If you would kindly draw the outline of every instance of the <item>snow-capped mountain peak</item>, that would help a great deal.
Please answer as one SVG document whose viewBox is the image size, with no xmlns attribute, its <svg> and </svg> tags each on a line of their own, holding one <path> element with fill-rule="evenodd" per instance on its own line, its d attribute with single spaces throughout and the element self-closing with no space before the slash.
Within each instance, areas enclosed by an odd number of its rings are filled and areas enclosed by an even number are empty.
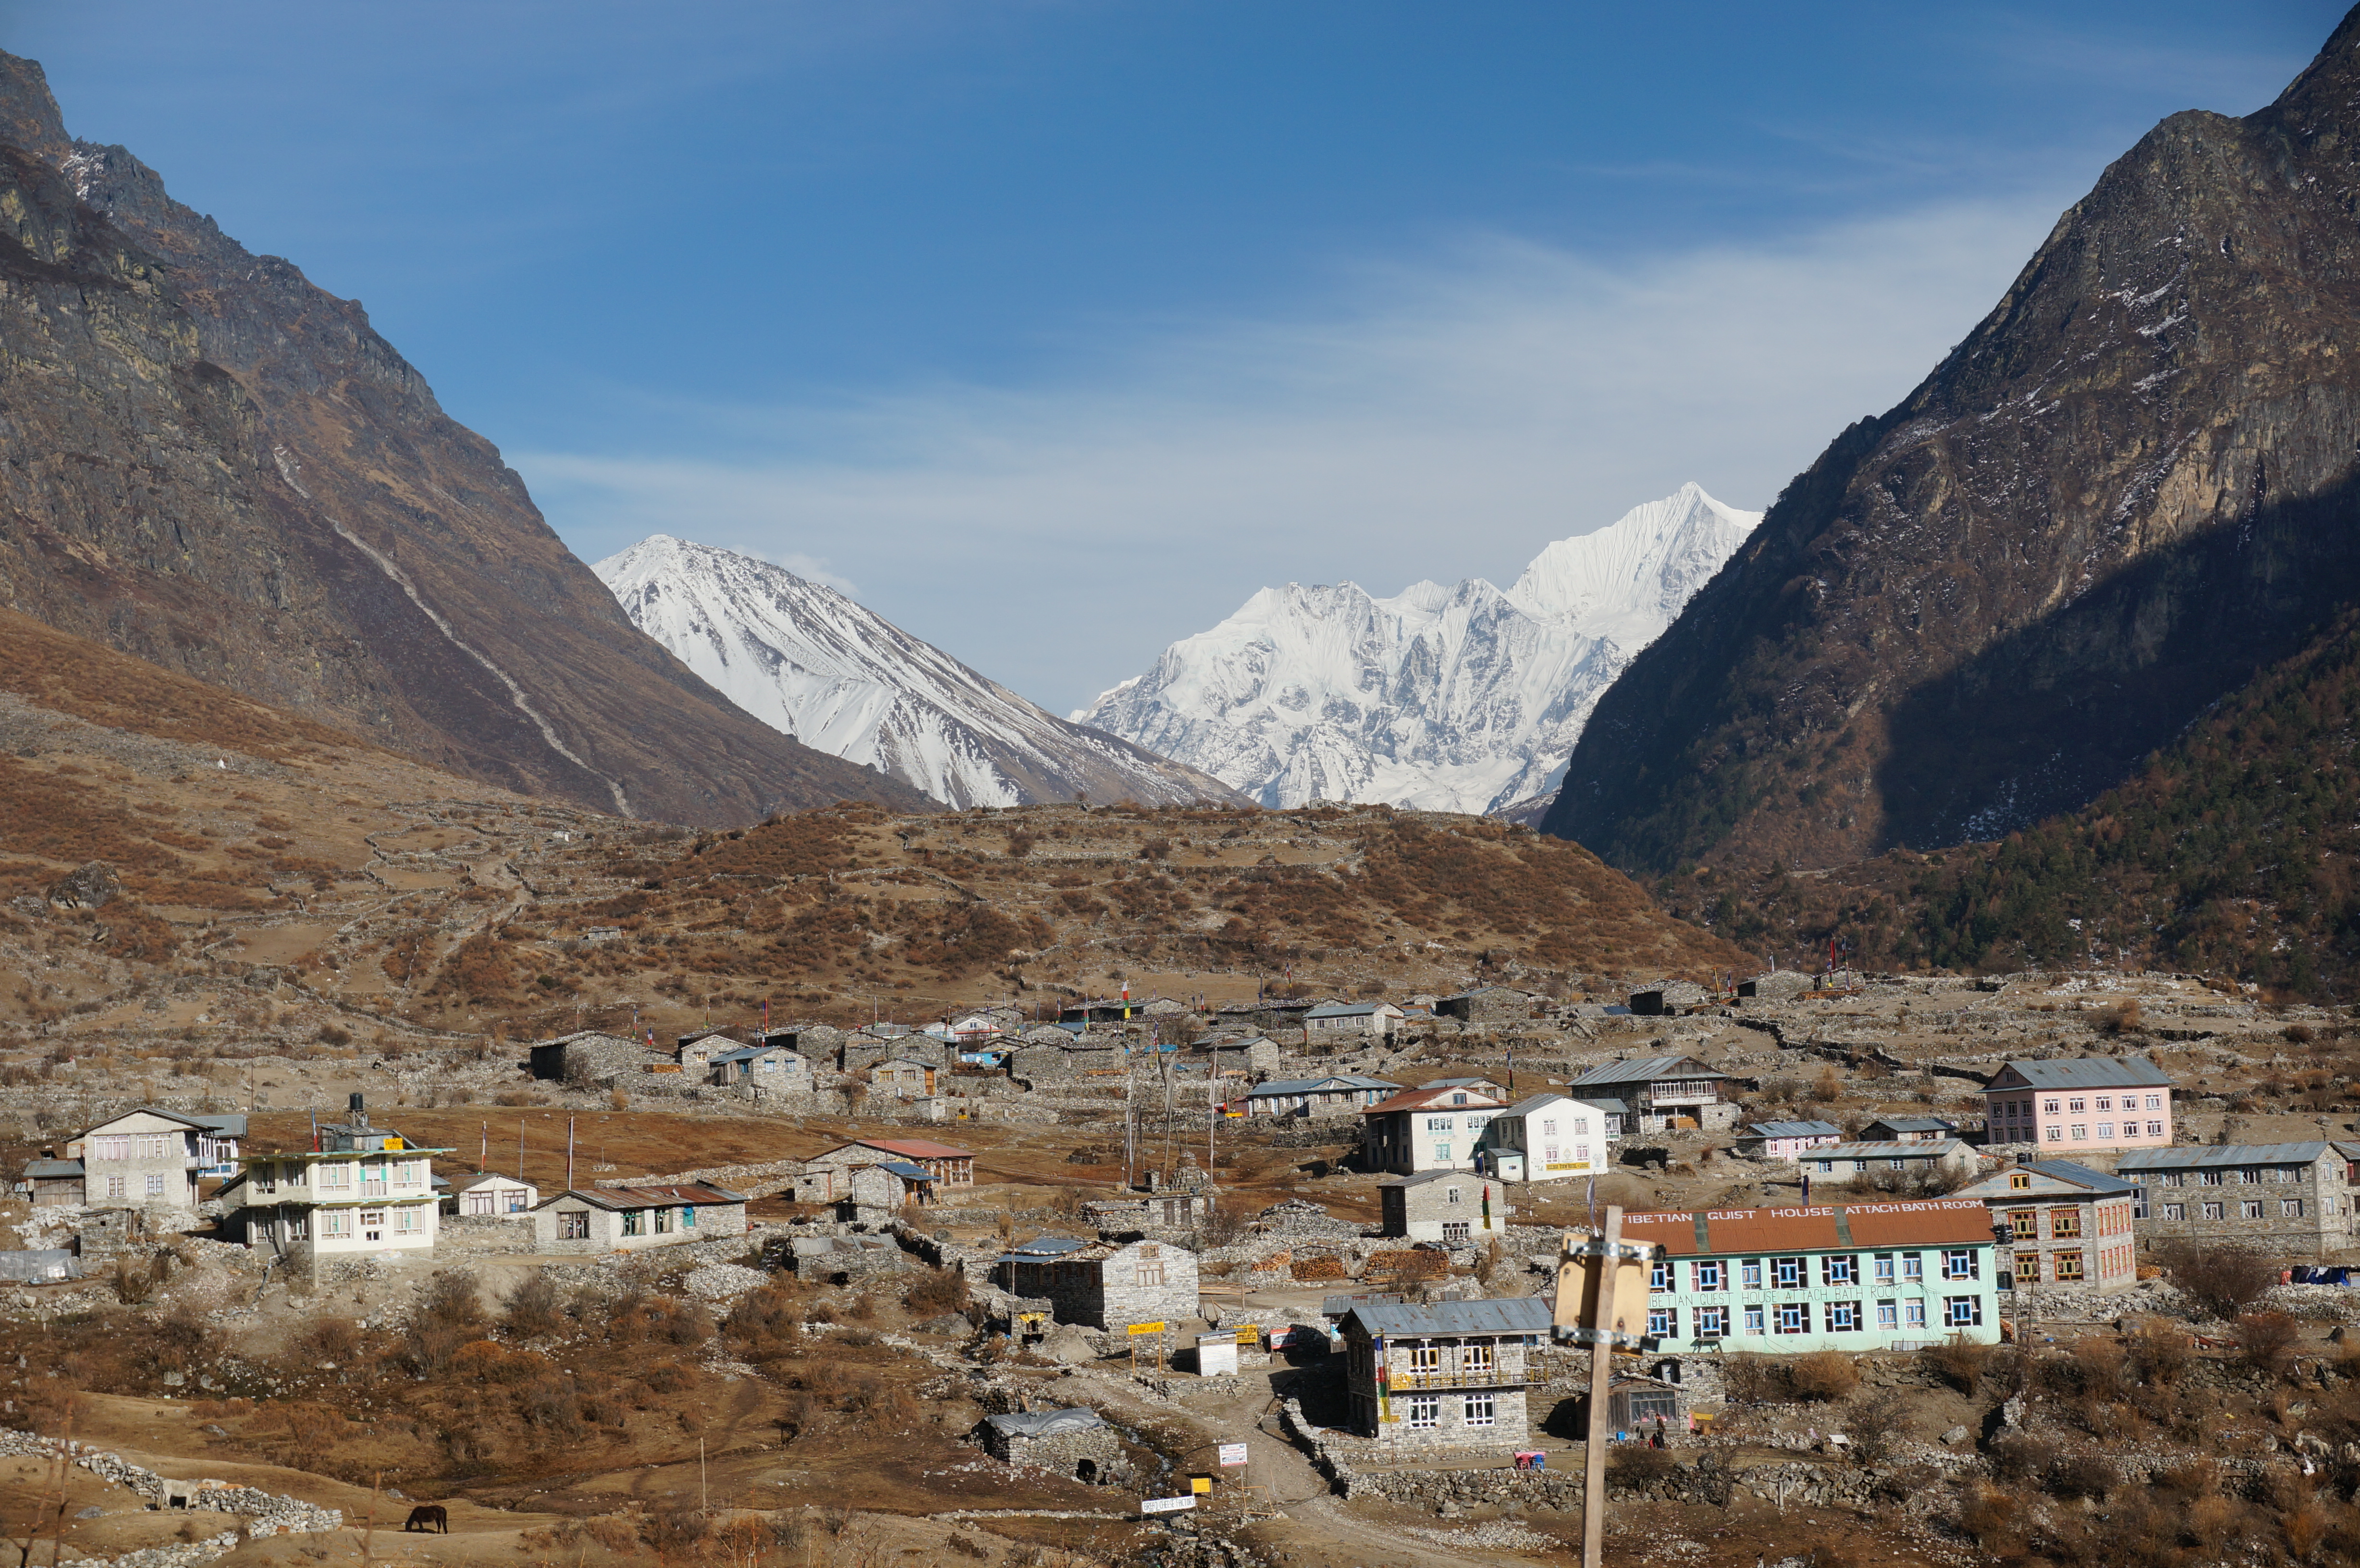
<svg viewBox="0 0 2360 1568">
<path fill-rule="evenodd" d="M 1592 705 L 1634 654 L 1664 631 L 1688 600 L 1727 560 L 1761 516 L 1723 506 L 1693 483 L 1595 531 L 1548 544 L 1505 593 L 1479 577 L 1448 585 L 1423 580 L 1385 599 L 1350 583 L 1261 589 L 1222 624 L 1170 646 L 1153 670 L 1110 689 L 1075 717 L 1208 772 L 1268 806 L 1297 805 L 1312 799 L 1380 800 L 1408 806 L 1473 811 L 1497 811 L 1553 789 Z"/>
<path fill-rule="evenodd" d="M 824 584 L 745 555 L 658 534 L 592 565 L 634 623 L 754 717 L 816 749 L 891 774 L 952 805 L 1010 805 L 1041 800 L 1136 799 L 1146 804 L 1229 797 L 1218 781 L 1113 736 L 1056 717 Z"/>
</svg>

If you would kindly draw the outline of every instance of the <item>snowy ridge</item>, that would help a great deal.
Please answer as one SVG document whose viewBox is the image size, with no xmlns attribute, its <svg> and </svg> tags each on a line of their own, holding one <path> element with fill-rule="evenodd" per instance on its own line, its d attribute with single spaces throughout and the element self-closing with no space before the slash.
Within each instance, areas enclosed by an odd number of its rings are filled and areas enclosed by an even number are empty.
<svg viewBox="0 0 2360 1568">
<path fill-rule="evenodd" d="M 1009 805 L 1076 797 L 1159 803 L 1232 797 L 1218 780 L 1110 735 L 1056 717 L 830 588 L 737 553 L 657 534 L 591 566 L 635 624 L 749 714 L 811 747 L 894 776 L 953 806 Z"/>
<path fill-rule="evenodd" d="M 1549 544 L 1505 593 L 1479 578 L 1449 587 L 1424 581 L 1390 598 L 1374 598 L 1355 584 L 1262 589 L 1219 626 L 1170 646 L 1152 670 L 1113 687 L 1072 717 L 1202 769 L 1267 806 L 1295 806 L 1313 800 L 1380 800 L 1417 808 L 1486 813 L 1554 791 L 1580 728 L 1606 688 L 1735 550 L 1762 515 L 1727 507 L 1690 483 L 1671 496 L 1635 508 L 1605 528 Z"/>
</svg>

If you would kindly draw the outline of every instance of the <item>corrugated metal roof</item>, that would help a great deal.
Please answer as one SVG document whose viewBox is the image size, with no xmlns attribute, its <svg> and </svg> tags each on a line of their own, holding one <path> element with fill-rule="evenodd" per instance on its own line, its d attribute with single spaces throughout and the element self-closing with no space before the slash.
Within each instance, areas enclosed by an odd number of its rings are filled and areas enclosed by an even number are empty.
<svg viewBox="0 0 2360 1568">
<path fill-rule="evenodd" d="M 1529 1116 L 1547 1105 L 1560 1102 L 1576 1105 L 1583 1104 L 1555 1091 L 1546 1091 L 1529 1096 L 1512 1105 L 1502 1115 L 1506 1116 Z"/>
<path fill-rule="evenodd" d="M 711 1183 L 698 1182 L 683 1184 L 618 1186 L 571 1191 L 559 1196 L 576 1196 L 609 1210 L 748 1202 L 748 1196 Z"/>
<path fill-rule="evenodd" d="M 1952 1245 L 1992 1242 L 1989 1212 L 1980 1199 L 1948 1198 L 1786 1208 L 1693 1212 L 1641 1212 L 1623 1215 L 1624 1239 L 1656 1244 L 1676 1257 Z"/>
<path fill-rule="evenodd" d="M 1617 1084 L 1675 1077 L 1723 1077 L 1721 1073 L 1684 1055 L 1662 1056 L 1601 1064 L 1573 1081 L 1573 1088 L 1590 1084 Z"/>
<path fill-rule="evenodd" d="M 1380 1187 L 1405 1187 L 1426 1184 L 1441 1180 L 1453 1180 L 1462 1183 L 1478 1183 L 1490 1180 L 1478 1173 L 1469 1171 L 1440 1170 L 1404 1176 L 1388 1177 L 1379 1182 Z"/>
<path fill-rule="evenodd" d="M 1523 1334 L 1547 1333 L 1554 1318 L 1549 1301 L 1537 1296 L 1460 1301 L 1440 1301 L 1425 1304 L 1381 1304 L 1354 1306 L 1339 1324 L 1348 1330 L 1355 1323 L 1370 1335 L 1424 1336 L 1476 1334 Z"/>
<path fill-rule="evenodd" d="M 2311 1162 L 2328 1150 L 2329 1145 L 2322 1139 L 2298 1142 L 2252 1146 L 2209 1146 L 2139 1150 L 2125 1154 L 2117 1162 L 2117 1170 L 2155 1170 L 2300 1164 Z"/>
<path fill-rule="evenodd" d="M 2027 1162 L 2019 1169 L 2038 1174 L 2050 1181 L 2096 1196 L 2129 1193 L 2136 1190 L 2135 1185 L 2113 1176 L 2067 1160 Z M 2013 1198 L 2041 1195 L 2037 1189 L 2015 1189 L 2008 1184 L 2012 1171 L 2003 1171 L 1956 1191 L 1952 1196 L 1973 1196 L 1987 1202 L 2004 1202 Z"/>
<path fill-rule="evenodd" d="M 2172 1086 L 2173 1080 L 2153 1062 L 2144 1058 L 2085 1058 L 2062 1061 L 2007 1061 L 1994 1081 L 2011 1070 L 2024 1078 L 2027 1085 L 2036 1090 L 2091 1090 L 2126 1086 Z"/>
<path fill-rule="evenodd" d="M 1819 1160 L 1854 1158 L 1892 1158 L 1914 1155 L 1922 1158 L 1935 1158 L 1967 1149 L 1960 1139 L 1950 1138 L 1929 1141 L 1879 1140 L 1849 1142 L 1817 1147 L 1808 1151 L 1811 1158 Z"/>
<path fill-rule="evenodd" d="M 1398 1093 L 1362 1110 L 1364 1116 L 1404 1111 L 1437 1110 L 1481 1110 L 1504 1108 L 1502 1102 L 1479 1090 L 1445 1087 L 1427 1087 Z M 1465 1095 L 1464 1101 L 1452 1099 L 1457 1095 Z"/>
<path fill-rule="evenodd" d="M 1355 1004 L 1328 1004 L 1311 1008 L 1305 1016 L 1309 1018 L 1341 1017 L 1371 1016 L 1391 1005 L 1381 1002 Z"/>
<path fill-rule="evenodd" d="M 1075 1433 L 1099 1429 L 1106 1424 L 1098 1413 L 1091 1410 L 1076 1408 L 1054 1410 L 1005 1412 L 989 1415 L 986 1419 L 990 1425 L 1005 1435 L 1030 1437 Z"/>
<path fill-rule="evenodd" d="M 2128 1192 L 2135 1190 L 2135 1184 L 2071 1161 L 2057 1160 L 2027 1161 L 2024 1168 L 2058 1180 L 2082 1182 L 2100 1192 Z"/>
<path fill-rule="evenodd" d="M 220 1135 L 241 1138 L 246 1136 L 248 1122 L 246 1114 L 196 1114 L 191 1118 Z"/>
<path fill-rule="evenodd" d="M 1835 1125 L 1822 1120 L 1762 1122 L 1749 1125 L 1748 1133 L 1765 1138 L 1842 1137 L 1842 1129 Z"/>
<path fill-rule="evenodd" d="M 934 1180 L 934 1175 L 922 1168 L 903 1161 L 889 1161 L 876 1167 L 908 1181 L 929 1181 Z"/>
<path fill-rule="evenodd" d="M 1946 1118 L 1936 1116 L 1897 1116 L 1877 1118 L 1870 1126 L 1882 1126 L 1895 1131 L 1922 1131 L 1952 1132 L 1958 1130 L 1957 1124 Z"/>
<path fill-rule="evenodd" d="M 1398 1293 L 1369 1292 L 1364 1293 L 1330 1295 L 1323 1298 L 1321 1311 L 1323 1317 L 1339 1318 L 1355 1308 L 1364 1305 L 1398 1304 L 1405 1299 Z"/>
<path fill-rule="evenodd" d="M 1356 1074 L 1340 1074 L 1319 1078 L 1269 1081 L 1254 1087 L 1249 1093 L 1248 1098 L 1311 1093 L 1337 1089 L 1368 1090 L 1372 1089 L 1399 1090 L 1402 1085 L 1385 1080 Z"/>
<path fill-rule="evenodd" d="M 84 1166 L 79 1161 L 50 1160 L 36 1160 L 28 1162 L 24 1170 L 27 1180 L 72 1178 L 85 1175 Z"/>
</svg>

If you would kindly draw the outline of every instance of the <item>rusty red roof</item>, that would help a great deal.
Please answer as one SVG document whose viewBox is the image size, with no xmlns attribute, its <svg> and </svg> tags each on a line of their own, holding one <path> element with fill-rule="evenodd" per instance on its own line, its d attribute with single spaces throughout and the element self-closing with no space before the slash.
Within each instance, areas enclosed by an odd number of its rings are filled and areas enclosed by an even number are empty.
<svg viewBox="0 0 2360 1568">
<path fill-rule="evenodd" d="M 1655 1243 L 1675 1257 L 1951 1245 L 1993 1241 L 1989 1210 L 1981 1199 L 1945 1198 L 1796 1207 L 1688 1212 L 1636 1212 L 1622 1216 L 1622 1235 L 1629 1240 Z"/>
</svg>

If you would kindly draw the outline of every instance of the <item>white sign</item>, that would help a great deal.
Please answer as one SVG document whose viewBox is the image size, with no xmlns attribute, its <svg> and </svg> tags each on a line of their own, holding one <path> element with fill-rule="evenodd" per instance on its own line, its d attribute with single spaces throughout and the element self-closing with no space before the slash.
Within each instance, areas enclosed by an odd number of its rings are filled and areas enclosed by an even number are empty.
<svg viewBox="0 0 2360 1568">
<path fill-rule="evenodd" d="M 1218 1463 L 1220 1466 L 1227 1467 L 1243 1466 L 1248 1465 L 1248 1445 L 1244 1443 L 1225 1443 L 1218 1446 Z"/>
<path fill-rule="evenodd" d="M 1195 1509 L 1197 1500 L 1194 1494 L 1181 1497 L 1141 1500 L 1142 1513 L 1154 1514 Z"/>
</svg>

